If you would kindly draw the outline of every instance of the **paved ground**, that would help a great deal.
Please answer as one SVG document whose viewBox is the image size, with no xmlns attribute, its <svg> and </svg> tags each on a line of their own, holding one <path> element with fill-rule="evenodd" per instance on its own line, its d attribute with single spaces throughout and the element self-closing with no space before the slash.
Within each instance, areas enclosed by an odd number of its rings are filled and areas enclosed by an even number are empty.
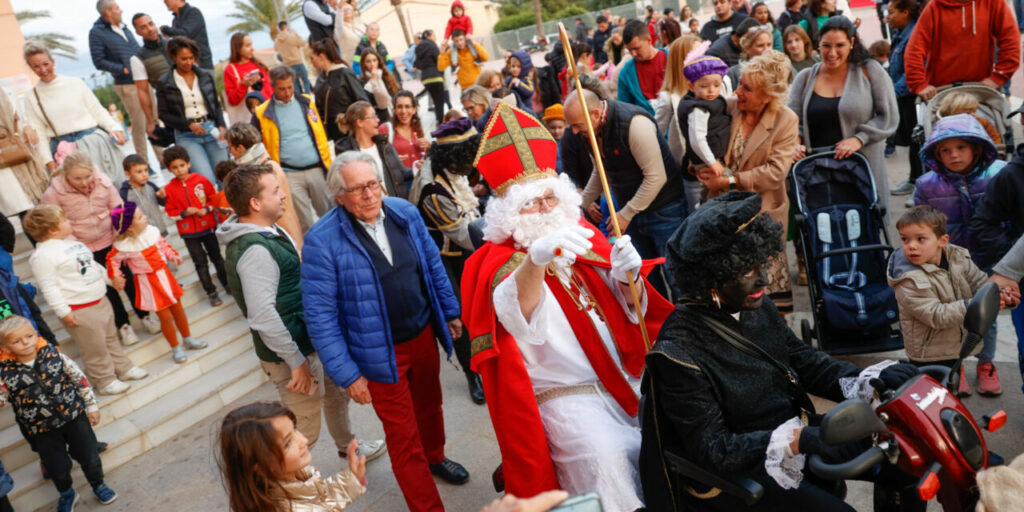
<svg viewBox="0 0 1024 512">
<path fill-rule="evenodd" d="M 102 507 L 92 496 L 84 497 L 80 510 L 128 511 L 149 510 L 209 511 L 226 509 L 226 494 L 221 484 L 216 461 L 216 434 L 219 421 L 232 407 L 258 400 L 274 400 L 278 395 L 269 383 L 198 425 L 189 433 L 166 443 L 110 473 L 106 481 L 121 494 L 113 505 Z M 449 456 L 465 465 L 472 475 L 469 483 L 459 488 L 439 482 L 438 486 L 448 511 L 472 512 L 496 497 L 490 482 L 490 473 L 498 463 L 499 455 L 486 408 L 470 402 L 462 373 L 452 364 L 442 364 L 442 374 Z M 976 416 L 1002 408 L 1009 413 L 1008 427 L 988 436 L 989 448 L 1009 458 L 1021 453 L 1024 443 L 1024 410 L 1021 393 L 1021 380 L 1016 367 L 1016 342 L 1007 313 L 999 317 L 999 347 L 996 358 L 1006 393 L 998 398 L 971 397 L 965 402 Z M 385 456 L 371 463 L 368 468 L 369 492 L 348 509 L 353 512 L 405 510 L 403 498 L 391 473 L 389 458 Z M 357 436 L 365 438 L 383 438 L 382 427 L 369 406 L 351 405 L 350 413 Z M 338 470 L 340 463 L 325 427 L 321 439 L 313 451 L 315 465 L 326 473 Z M 902 149 L 887 160 L 891 185 L 904 180 L 908 172 L 906 150 Z M 848 501 L 858 510 L 870 510 L 870 486 L 852 481 Z M 863 18 L 862 33 L 866 42 L 878 38 L 878 26 L 873 9 L 858 9 L 857 14 Z M 806 288 L 796 287 L 796 310 L 808 311 Z M 851 357 L 856 364 L 867 365 L 892 354 Z M 1024 92 L 1024 76 L 1019 70 L 1012 90 L 1019 96 Z M 893 198 L 894 218 L 903 210 L 903 198 Z M 831 406 L 828 402 L 818 401 L 820 411 Z M 966 365 L 973 380 L 973 361 Z M 929 510 L 940 510 L 934 502 Z M 803 317 L 797 312 L 794 322 Z M 426 113 L 423 120 L 434 117 Z"/>
</svg>

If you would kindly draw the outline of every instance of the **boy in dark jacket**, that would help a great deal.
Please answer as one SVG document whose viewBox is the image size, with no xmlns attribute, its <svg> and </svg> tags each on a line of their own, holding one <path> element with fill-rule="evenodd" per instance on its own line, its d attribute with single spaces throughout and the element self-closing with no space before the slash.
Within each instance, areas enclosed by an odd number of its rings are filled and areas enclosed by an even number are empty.
<svg viewBox="0 0 1024 512">
<path fill-rule="evenodd" d="M 149 169 L 148 162 L 138 154 L 127 155 L 123 161 L 123 168 L 127 179 L 122 182 L 119 192 L 120 197 L 127 202 L 135 202 L 145 215 L 149 224 L 157 228 L 165 238 L 168 234 L 164 215 L 161 210 L 166 203 L 166 192 L 162 190 L 149 181 Z"/>
<path fill-rule="evenodd" d="M 27 318 L 13 315 L 0 322 L 0 406 L 10 403 L 14 409 L 17 422 L 28 435 L 50 477 L 59 492 L 58 511 L 71 511 L 79 496 L 72 486 L 70 454 L 80 465 L 98 500 L 104 504 L 110 504 L 118 495 L 104 483 L 102 466 L 97 449 L 97 442 L 92 426 L 100 422 L 99 408 L 91 388 L 85 376 L 71 358 L 59 352 L 40 337 Z"/>
<path fill-rule="evenodd" d="M 165 188 L 167 196 L 165 210 L 169 217 L 175 218 L 179 234 L 184 240 L 190 255 L 195 265 L 196 272 L 211 305 L 215 307 L 223 304 L 209 274 L 208 259 L 213 262 L 219 279 L 224 289 L 228 288 L 227 275 L 215 233 L 217 223 L 213 206 L 209 204 L 209 199 L 216 193 L 213 184 L 203 176 L 190 172 L 190 160 L 187 151 L 180 146 L 173 146 L 164 151 L 164 164 L 175 177 Z"/>
<path fill-rule="evenodd" d="M 430 95 L 438 125 L 442 124 L 444 111 L 443 105 L 447 102 L 443 75 L 438 68 L 437 64 L 440 51 L 435 41 L 436 35 L 433 30 L 425 30 L 419 43 L 416 47 L 415 54 L 415 68 L 421 72 L 421 82 Z"/>
</svg>

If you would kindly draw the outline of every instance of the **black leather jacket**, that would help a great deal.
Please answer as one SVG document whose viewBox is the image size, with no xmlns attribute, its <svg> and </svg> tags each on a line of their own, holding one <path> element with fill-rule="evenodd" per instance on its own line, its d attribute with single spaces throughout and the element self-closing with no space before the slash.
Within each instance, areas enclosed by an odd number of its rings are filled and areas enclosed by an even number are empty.
<svg viewBox="0 0 1024 512">
<path fill-rule="evenodd" d="M 174 67 L 158 80 L 156 95 L 158 103 L 158 116 L 170 128 L 181 131 L 189 131 L 190 120 L 185 116 L 185 108 L 182 94 L 174 79 Z M 199 88 L 204 99 L 209 118 L 220 128 L 225 128 L 222 109 L 219 101 L 215 82 L 212 74 L 194 65 L 193 70 L 199 81 Z"/>
</svg>

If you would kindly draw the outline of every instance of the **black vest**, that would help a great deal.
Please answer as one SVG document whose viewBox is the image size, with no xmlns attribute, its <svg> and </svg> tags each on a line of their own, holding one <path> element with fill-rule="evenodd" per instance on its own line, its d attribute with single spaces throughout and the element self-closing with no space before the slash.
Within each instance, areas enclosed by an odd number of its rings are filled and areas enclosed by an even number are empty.
<svg viewBox="0 0 1024 512">
<path fill-rule="evenodd" d="M 643 172 L 632 155 L 629 143 L 629 126 L 634 116 L 642 115 L 654 122 L 650 115 L 640 107 L 630 104 L 607 99 L 607 114 L 600 134 L 603 163 L 612 192 L 620 209 L 635 195 L 643 180 Z M 663 137 L 657 137 L 667 178 L 667 182 L 644 212 L 653 212 L 681 198 L 683 193 L 682 176 L 678 165 L 674 160 Z M 573 139 L 565 143 L 577 145 L 577 154 L 589 155 L 591 150 L 590 144 L 585 133 L 575 135 L 569 134 L 563 136 Z M 588 170 L 591 163 L 587 162 Z"/>
<path fill-rule="evenodd" d="M 166 52 L 166 40 L 161 38 L 159 42 L 159 47 L 155 48 L 148 47 L 153 44 L 144 40 L 143 45 L 135 55 L 140 59 L 146 69 L 147 79 L 151 87 L 156 91 L 159 79 L 171 69 L 172 64 Z"/>
<path fill-rule="evenodd" d="M 680 101 L 678 106 L 677 115 L 680 131 L 688 139 L 689 130 L 688 117 L 694 108 L 699 107 L 708 111 L 710 115 L 708 122 L 706 140 L 713 154 L 719 161 L 723 161 L 727 152 L 731 131 L 731 116 L 727 111 L 727 105 L 724 97 L 720 96 L 714 100 L 710 101 L 697 98 L 691 90 Z M 682 169 L 687 169 L 692 165 L 700 165 L 704 163 L 696 153 L 693 142 L 687 139 L 687 150 L 683 160 L 680 165 Z"/>
<path fill-rule="evenodd" d="M 392 253 L 392 262 L 389 262 L 373 238 L 355 218 L 348 214 L 360 241 L 370 257 L 381 285 L 389 321 L 393 343 L 398 344 L 412 340 L 425 329 L 431 318 L 430 302 L 415 251 L 410 241 L 389 215 L 385 217 L 384 224 Z"/>
<path fill-rule="evenodd" d="M 334 14 L 323 0 L 307 0 L 307 2 L 312 2 L 325 14 L 332 17 L 332 24 L 325 26 L 320 24 L 307 17 L 303 17 L 310 33 L 309 40 L 310 44 L 325 39 L 329 39 L 333 41 L 334 21 Z"/>
</svg>

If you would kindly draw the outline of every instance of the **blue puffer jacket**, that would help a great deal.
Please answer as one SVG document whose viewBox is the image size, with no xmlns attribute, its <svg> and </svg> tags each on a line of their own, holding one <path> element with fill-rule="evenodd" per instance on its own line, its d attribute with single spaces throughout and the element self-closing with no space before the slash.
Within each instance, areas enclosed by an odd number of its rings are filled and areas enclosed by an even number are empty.
<svg viewBox="0 0 1024 512">
<path fill-rule="evenodd" d="M 983 246 L 969 228 L 969 223 L 980 203 L 988 183 L 1007 163 L 998 159 L 998 151 L 980 123 L 968 113 L 943 118 L 938 121 L 920 153 L 923 166 L 929 171 L 917 180 L 914 200 L 917 205 L 930 205 L 944 212 L 948 216 L 947 225 L 951 243 L 968 249 L 974 261 L 982 268 L 993 263 L 989 248 Z M 963 139 L 981 146 L 982 152 L 972 170 L 966 174 L 954 173 L 943 166 L 935 154 L 938 143 L 951 138 Z"/>
<path fill-rule="evenodd" d="M 338 386 L 347 387 L 361 377 L 377 382 L 394 383 L 399 380 L 382 288 L 374 270 L 372 260 L 360 241 L 350 218 L 342 207 L 337 207 L 319 220 L 306 234 L 301 271 L 304 312 L 307 329 L 327 373 Z M 394 220 L 409 237 L 416 252 L 423 275 L 434 315 L 435 334 L 443 337 L 443 345 L 450 358 L 452 351 L 452 341 L 445 323 L 460 316 L 459 304 L 446 273 L 437 248 L 415 206 L 404 199 L 385 197 L 383 203 L 385 215 Z"/>
<path fill-rule="evenodd" d="M 109 22 L 100 17 L 90 30 L 88 35 L 90 54 L 94 65 L 97 69 L 111 73 L 115 84 L 120 85 L 134 84 L 130 68 L 130 58 L 141 49 L 134 37 L 134 32 L 122 23 L 121 28 L 125 34 L 124 38 L 114 32 Z M 127 68 L 128 73 L 124 73 Z"/>
</svg>

